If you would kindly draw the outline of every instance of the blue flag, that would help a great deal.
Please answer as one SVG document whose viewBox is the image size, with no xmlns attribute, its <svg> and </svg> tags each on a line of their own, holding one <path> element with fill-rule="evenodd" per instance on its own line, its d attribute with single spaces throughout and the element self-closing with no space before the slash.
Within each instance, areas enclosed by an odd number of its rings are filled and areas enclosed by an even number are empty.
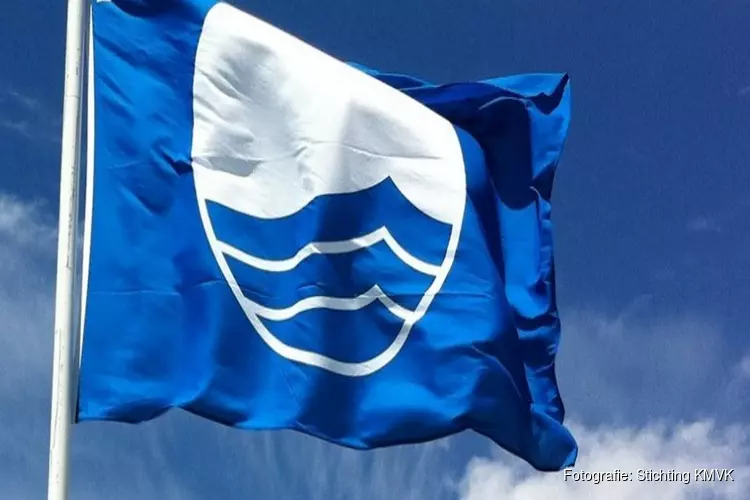
<svg viewBox="0 0 750 500">
<path fill-rule="evenodd" d="M 567 75 L 529 75 L 441 86 L 342 62 L 236 8 L 209 0 L 113 0 L 94 4 L 93 119 L 94 168 L 89 171 L 83 274 L 82 350 L 77 421 L 144 422 L 176 407 L 226 425 L 246 429 L 292 429 L 344 446 L 362 449 L 428 441 L 472 429 L 541 470 L 555 470 L 574 465 L 578 445 L 563 424 L 563 408 L 553 368 L 561 331 L 555 299 L 550 202 L 552 182 L 569 123 L 569 87 Z"/>
</svg>

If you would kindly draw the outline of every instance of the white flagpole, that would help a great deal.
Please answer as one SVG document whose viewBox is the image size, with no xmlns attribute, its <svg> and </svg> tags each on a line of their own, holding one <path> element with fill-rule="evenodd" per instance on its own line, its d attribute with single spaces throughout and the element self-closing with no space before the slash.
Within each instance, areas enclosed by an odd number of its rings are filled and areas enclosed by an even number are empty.
<svg viewBox="0 0 750 500">
<path fill-rule="evenodd" d="M 67 500 L 68 494 L 70 439 L 75 408 L 78 371 L 76 331 L 73 324 L 74 290 L 76 263 L 76 244 L 79 194 L 82 99 L 84 36 L 88 11 L 88 0 L 68 0 L 66 40 L 60 179 L 57 268 L 55 305 L 54 340 L 50 439 L 48 482 L 48 500 Z"/>
</svg>

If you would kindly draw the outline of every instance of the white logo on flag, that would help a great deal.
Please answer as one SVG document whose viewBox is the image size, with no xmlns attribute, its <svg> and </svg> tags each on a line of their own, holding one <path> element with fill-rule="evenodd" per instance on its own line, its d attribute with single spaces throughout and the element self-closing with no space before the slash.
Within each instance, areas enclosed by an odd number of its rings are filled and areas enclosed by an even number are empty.
<svg viewBox="0 0 750 500">
<path fill-rule="evenodd" d="M 208 13 L 197 50 L 194 87 L 193 168 L 198 205 L 206 234 L 219 268 L 254 329 L 271 349 L 284 358 L 351 377 L 372 374 L 397 357 L 416 322 L 421 319 L 448 277 L 458 245 L 466 200 L 465 170 L 459 141 L 451 124 L 412 99 L 288 35 L 226 4 L 218 4 Z M 299 213 L 321 196 L 359 193 L 390 180 L 410 204 L 428 217 L 451 227 L 440 265 L 417 258 L 396 240 L 385 224 L 370 232 L 335 241 L 308 241 L 289 258 L 271 259 L 249 253 L 218 237 L 207 205 L 212 202 L 257 220 L 279 220 Z M 431 277 L 431 283 L 414 309 L 402 307 L 376 285 L 356 297 L 311 296 L 283 308 L 269 308 L 245 296 L 227 260 L 227 256 L 268 274 L 292 272 L 314 255 L 348 254 L 383 242 L 407 266 Z M 358 312 L 377 300 L 403 323 L 396 337 L 385 350 L 362 362 L 348 362 L 284 343 L 263 320 L 281 321 L 314 309 Z M 322 220 L 335 224 L 335 214 Z M 378 274 L 377 264 L 366 272 Z"/>
</svg>

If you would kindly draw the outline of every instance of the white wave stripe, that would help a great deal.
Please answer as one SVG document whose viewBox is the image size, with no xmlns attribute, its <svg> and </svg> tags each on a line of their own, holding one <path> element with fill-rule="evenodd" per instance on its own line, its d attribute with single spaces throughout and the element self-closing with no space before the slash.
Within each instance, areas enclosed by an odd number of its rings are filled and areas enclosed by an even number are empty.
<svg viewBox="0 0 750 500">
<path fill-rule="evenodd" d="M 376 285 L 368 291 L 354 298 L 344 298 L 324 296 L 314 296 L 303 299 L 291 306 L 286 308 L 274 309 L 263 306 L 247 298 L 243 301 L 247 307 L 260 317 L 275 321 L 281 321 L 290 319 L 303 312 L 314 309 L 327 309 L 341 311 L 357 311 L 369 305 L 376 300 L 380 302 L 395 316 L 404 320 L 413 312 L 395 302 Z"/>
<path fill-rule="evenodd" d="M 250 266 L 270 272 L 283 272 L 292 270 L 308 257 L 318 254 L 341 254 L 353 252 L 360 249 L 369 247 L 378 243 L 384 241 L 399 259 L 413 269 L 426 275 L 435 276 L 440 272 L 440 267 L 425 262 L 415 257 L 403 248 L 390 233 L 387 228 L 384 226 L 366 235 L 346 240 L 326 242 L 311 242 L 298 251 L 293 257 L 281 260 L 269 260 L 250 255 L 223 241 L 217 241 L 219 249 L 225 254 Z"/>
</svg>

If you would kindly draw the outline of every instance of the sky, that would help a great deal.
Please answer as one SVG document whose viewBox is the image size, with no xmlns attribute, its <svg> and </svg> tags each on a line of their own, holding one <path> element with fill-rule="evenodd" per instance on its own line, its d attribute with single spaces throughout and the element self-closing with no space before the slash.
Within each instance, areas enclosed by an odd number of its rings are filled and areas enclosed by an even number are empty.
<svg viewBox="0 0 750 500">
<path fill-rule="evenodd" d="M 743 500 L 750 487 L 750 338 L 746 320 L 750 291 L 750 167 L 750 51 L 746 50 L 750 3 L 740 0 L 717 2 L 683 0 L 604 2 L 522 0 L 381 0 L 374 2 L 244 0 L 233 3 L 340 59 L 443 83 L 531 72 L 569 72 L 574 109 L 569 138 L 557 174 L 553 197 L 557 283 L 563 331 L 557 374 L 571 427 L 580 445 L 579 471 L 658 469 L 733 468 L 735 482 L 640 482 L 598 484 L 565 480 L 562 473 L 538 473 L 477 435 L 466 433 L 436 442 L 369 452 L 349 451 L 293 432 L 239 432 L 177 411 L 140 426 L 88 422 L 75 428 L 72 452 L 72 499 L 422 500 L 713 499 Z M 0 263 L 0 481 L 5 499 L 43 499 L 46 487 L 51 369 L 53 303 L 65 19 L 64 2 L 0 2 Z"/>
</svg>

